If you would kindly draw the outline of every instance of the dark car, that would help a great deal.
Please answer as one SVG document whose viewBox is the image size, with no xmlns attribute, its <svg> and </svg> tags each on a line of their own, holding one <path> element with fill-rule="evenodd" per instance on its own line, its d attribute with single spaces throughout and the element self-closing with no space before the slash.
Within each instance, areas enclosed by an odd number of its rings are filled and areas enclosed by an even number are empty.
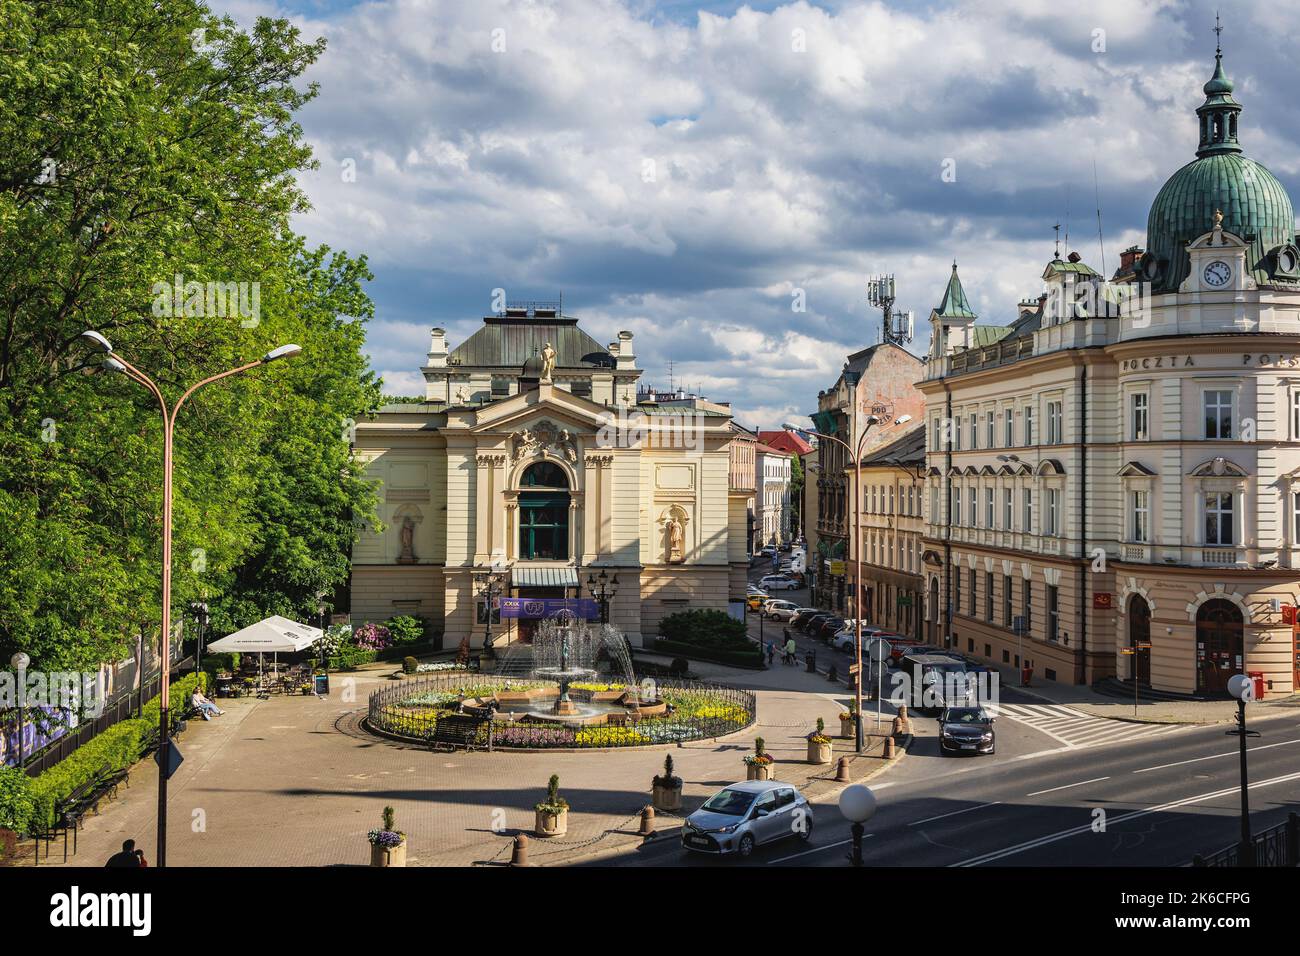
<svg viewBox="0 0 1300 956">
<path fill-rule="evenodd" d="M 821 610 L 813 608 L 803 608 L 790 622 L 791 626 L 802 629 L 805 624 L 813 617 L 823 613 Z"/>
<path fill-rule="evenodd" d="M 808 634 L 816 634 L 823 622 L 835 616 L 829 613 L 823 612 L 814 615 L 808 618 L 800 625 L 800 629 Z"/>
<path fill-rule="evenodd" d="M 995 734 L 992 726 L 995 720 L 983 706 L 946 707 L 939 717 L 940 750 L 942 756 L 964 753 L 993 755 L 995 751 Z"/>
<path fill-rule="evenodd" d="M 845 626 L 846 622 L 844 619 L 837 616 L 830 616 L 822 621 L 815 630 L 810 632 L 814 637 L 820 640 L 827 641 L 833 638 L 835 634 Z"/>
</svg>

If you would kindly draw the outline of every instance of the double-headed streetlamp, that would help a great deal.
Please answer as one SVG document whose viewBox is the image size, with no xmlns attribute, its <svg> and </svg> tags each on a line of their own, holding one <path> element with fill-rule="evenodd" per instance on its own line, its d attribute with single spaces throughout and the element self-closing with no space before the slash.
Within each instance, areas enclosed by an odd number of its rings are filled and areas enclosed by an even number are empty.
<svg viewBox="0 0 1300 956">
<path fill-rule="evenodd" d="M 495 599 L 503 593 L 508 578 L 506 564 L 499 560 L 492 565 L 491 571 L 475 572 L 473 578 L 479 594 L 485 601 L 486 633 L 483 649 L 491 654 L 493 650 L 492 622 Z"/>
<path fill-rule="evenodd" d="M 89 344 L 105 355 L 100 366 L 105 370 L 124 374 L 133 381 L 149 390 L 159 405 L 163 421 L 163 488 L 161 592 L 162 596 L 160 654 L 160 702 L 158 760 L 159 772 L 156 866 L 166 866 L 166 835 L 167 785 L 171 754 L 169 718 L 169 680 L 170 658 L 173 466 L 173 436 L 176 417 L 186 400 L 199 389 L 216 381 L 242 373 L 277 360 L 294 356 L 302 351 L 300 346 L 292 344 L 281 346 L 265 354 L 261 359 L 206 378 L 189 387 L 170 409 L 158 385 L 114 350 L 108 339 L 98 331 L 87 330 L 80 335 Z"/>
<path fill-rule="evenodd" d="M 1253 679 L 1244 674 L 1236 674 L 1228 680 L 1228 691 L 1237 702 L 1236 729 L 1226 731 L 1226 735 L 1239 735 L 1240 798 L 1240 820 L 1241 836 L 1238 854 L 1238 865 L 1247 867 L 1254 866 L 1254 847 L 1249 818 L 1247 759 L 1247 738 L 1260 736 L 1257 732 L 1247 730 L 1246 722 L 1246 703 L 1255 699 Z"/>
<path fill-rule="evenodd" d="M 868 416 L 861 437 L 857 433 L 857 410 L 856 387 L 858 378 L 846 368 L 844 373 L 846 383 L 855 393 L 850 419 L 851 436 L 849 443 L 834 436 L 788 423 L 783 425 L 784 429 L 804 435 L 812 435 L 819 439 L 836 443 L 844 449 L 854 470 L 854 477 L 851 488 L 853 515 L 854 594 L 853 598 L 855 666 L 854 670 L 855 712 L 855 743 L 857 752 L 861 752 L 865 744 L 862 722 L 862 654 L 861 529 L 860 464 L 866 440 L 872 427 L 883 422 L 876 414 Z M 893 425 L 901 425 L 911 420 L 911 416 L 905 414 L 894 420 Z"/>
<path fill-rule="evenodd" d="M 587 581 L 587 587 L 592 596 L 599 604 L 602 624 L 609 624 L 609 606 L 616 594 L 618 582 L 617 575 L 610 576 L 606 570 L 602 568 L 599 574 L 590 574 Z"/>
</svg>

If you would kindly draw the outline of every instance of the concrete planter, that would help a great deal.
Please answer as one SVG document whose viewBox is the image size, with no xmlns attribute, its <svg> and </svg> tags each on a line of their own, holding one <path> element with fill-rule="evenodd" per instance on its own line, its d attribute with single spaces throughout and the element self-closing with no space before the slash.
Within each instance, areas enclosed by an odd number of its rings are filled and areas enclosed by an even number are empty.
<svg viewBox="0 0 1300 956">
<path fill-rule="evenodd" d="M 371 859 L 370 866 L 375 867 L 406 867 L 406 860 L 407 845 L 406 841 L 391 849 L 371 844 Z"/>
<path fill-rule="evenodd" d="M 674 786 L 665 786 L 655 783 L 652 789 L 652 804 L 656 810 L 668 812 L 680 811 L 682 804 L 682 794 L 683 788 L 681 784 Z"/>
<path fill-rule="evenodd" d="M 839 719 L 840 725 L 840 737 L 844 739 L 854 738 L 856 735 L 854 718 L 846 718 L 841 716 Z"/>
<path fill-rule="evenodd" d="M 536 836 L 544 838 L 562 836 L 567 833 L 567 821 L 568 809 L 557 812 L 552 812 L 540 810 L 535 810 L 535 827 L 534 832 Z"/>
<path fill-rule="evenodd" d="M 807 759 L 810 764 L 824 765 L 832 763 L 832 746 L 829 742 L 821 743 L 809 740 L 807 747 Z"/>
<path fill-rule="evenodd" d="M 773 770 L 773 764 L 747 764 L 747 780 L 770 780 L 774 779 Z"/>
</svg>

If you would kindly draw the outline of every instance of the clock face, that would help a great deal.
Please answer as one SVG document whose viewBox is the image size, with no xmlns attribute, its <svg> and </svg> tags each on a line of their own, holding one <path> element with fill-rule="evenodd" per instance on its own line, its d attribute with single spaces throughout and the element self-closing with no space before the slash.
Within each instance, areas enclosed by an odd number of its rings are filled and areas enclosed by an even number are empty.
<svg viewBox="0 0 1300 956">
<path fill-rule="evenodd" d="M 1232 269 L 1227 263 L 1221 260 L 1217 260 L 1208 264 L 1205 268 L 1203 275 L 1206 284 L 1213 287 L 1221 287 L 1227 284 L 1232 275 Z"/>
</svg>

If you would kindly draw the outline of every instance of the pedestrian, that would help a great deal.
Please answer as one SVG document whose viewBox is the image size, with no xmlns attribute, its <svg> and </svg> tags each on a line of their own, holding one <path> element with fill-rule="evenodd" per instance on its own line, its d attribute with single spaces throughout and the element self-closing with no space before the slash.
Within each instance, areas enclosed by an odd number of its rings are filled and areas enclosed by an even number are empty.
<svg viewBox="0 0 1300 956">
<path fill-rule="evenodd" d="M 785 646 L 785 652 L 784 663 L 792 665 L 796 663 L 796 644 L 793 637 L 789 637 Z"/>
<path fill-rule="evenodd" d="M 141 868 L 147 868 L 148 864 L 141 849 L 135 849 L 135 854 L 138 860 L 138 866 Z"/>
<path fill-rule="evenodd" d="M 775 645 L 769 642 L 767 645 L 766 650 L 767 662 L 769 668 L 774 664 Z"/>
<path fill-rule="evenodd" d="M 134 839 L 128 839 L 123 842 L 121 851 L 112 855 L 104 866 L 107 868 L 139 868 L 141 864 L 141 857 L 137 853 Z"/>
</svg>

